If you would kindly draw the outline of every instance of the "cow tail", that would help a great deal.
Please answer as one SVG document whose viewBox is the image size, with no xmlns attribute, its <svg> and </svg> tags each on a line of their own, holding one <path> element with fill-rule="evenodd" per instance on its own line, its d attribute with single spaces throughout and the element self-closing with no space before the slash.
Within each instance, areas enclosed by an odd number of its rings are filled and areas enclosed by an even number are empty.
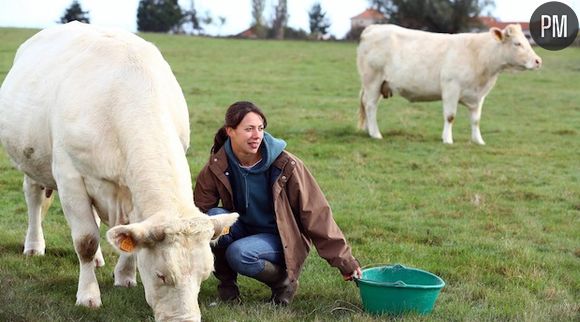
<svg viewBox="0 0 580 322">
<path fill-rule="evenodd" d="M 365 107 L 363 101 L 364 89 L 361 88 L 359 96 L 360 102 L 359 111 L 359 115 L 358 128 L 360 129 L 364 129 L 364 127 L 366 120 L 366 112 Z"/>
</svg>

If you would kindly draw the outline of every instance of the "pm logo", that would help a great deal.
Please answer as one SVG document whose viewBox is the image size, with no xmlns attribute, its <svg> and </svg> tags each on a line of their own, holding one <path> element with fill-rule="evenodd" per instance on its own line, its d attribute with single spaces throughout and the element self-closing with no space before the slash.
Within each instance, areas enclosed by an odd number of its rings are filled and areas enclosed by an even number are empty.
<svg viewBox="0 0 580 322">
<path fill-rule="evenodd" d="M 540 46 L 549 50 L 560 50 L 565 48 L 572 44 L 577 37 L 579 29 L 578 18 L 573 10 L 565 4 L 557 1 L 553 1 L 540 5 L 534 12 L 530 20 L 530 30 L 533 40 Z"/>
</svg>

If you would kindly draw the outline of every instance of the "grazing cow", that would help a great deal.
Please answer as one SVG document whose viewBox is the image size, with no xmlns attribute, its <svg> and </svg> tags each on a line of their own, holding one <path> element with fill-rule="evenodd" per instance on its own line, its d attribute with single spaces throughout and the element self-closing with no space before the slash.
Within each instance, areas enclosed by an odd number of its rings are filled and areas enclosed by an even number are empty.
<svg viewBox="0 0 580 322">
<path fill-rule="evenodd" d="M 407 29 L 394 25 L 370 25 L 363 31 L 357 53 L 357 65 L 362 84 L 360 96 L 359 128 L 368 130 L 370 137 L 382 139 L 376 119 L 377 105 L 381 95 L 385 98 L 398 94 L 410 101 L 443 101 L 443 110 L 444 126 L 442 137 L 444 143 L 453 144 L 452 125 L 455 118 L 458 103 L 465 105 L 471 113 L 472 141 L 481 145 L 485 144 L 480 132 L 479 125 L 484 99 L 493 87 L 500 72 L 508 68 L 519 69 L 539 69 L 543 61 L 533 50 L 522 32 L 520 25 L 508 25 L 505 29 L 491 28 L 489 32 L 470 34 L 439 34 Z"/>
<path fill-rule="evenodd" d="M 0 89 L 0 140 L 16 167 L 25 174 L 26 199 L 36 212 L 44 200 L 43 189 L 58 190 L 64 213 L 71 229 L 73 242 L 80 264 L 77 304 L 89 307 L 100 307 L 101 299 L 93 261 L 99 245 L 99 231 L 93 208 L 104 223 L 112 227 L 107 233 L 107 239 L 121 254 L 114 271 L 115 285 L 132 286 L 136 284 L 136 265 L 144 285 L 146 298 L 158 321 L 201 321 L 197 298 L 201 282 L 209 276 L 214 266 L 209 241 L 237 219 L 237 213 L 208 218 L 194 206 L 190 173 L 185 153 L 190 139 L 188 110 L 182 91 L 169 66 L 155 46 L 128 32 L 99 28 L 75 22 L 40 31 L 18 48 L 13 65 Z"/>
</svg>

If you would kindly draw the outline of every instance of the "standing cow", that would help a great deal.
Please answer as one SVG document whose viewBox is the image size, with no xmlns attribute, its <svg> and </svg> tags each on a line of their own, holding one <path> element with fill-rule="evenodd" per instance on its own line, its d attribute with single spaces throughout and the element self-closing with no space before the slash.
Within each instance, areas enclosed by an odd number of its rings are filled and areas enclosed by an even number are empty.
<svg viewBox="0 0 580 322">
<path fill-rule="evenodd" d="M 104 29 L 75 22 L 41 31 L 23 44 L 17 51 L 13 66 L 0 89 L 0 140 L 17 168 L 25 174 L 25 195 L 32 213 L 38 213 L 43 200 L 43 189 L 58 190 L 64 213 L 71 229 L 74 247 L 81 264 L 76 304 L 98 308 L 101 304 L 100 292 L 95 273 L 94 258 L 99 245 L 99 230 L 92 209 L 112 228 L 107 233 L 108 240 L 121 254 L 114 272 L 116 285 L 132 286 L 136 284 L 135 269 L 137 265 L 145 290 L 146 298 L 158 321 L 200 321 L 200 315 L 197 297 L 201 282 L 209 276 L 213 268 L 213 260 L 209 244 L 211 238 L 235 221 L 237 213 L 211 218 L 201 213 L 193 204 L 190 172 L 185 154 L 190 138 L 188 110 L 183 94 L 169 66 L 155 46 L 128 32 Z"/>
<path fill-rule="evenodd" d="M 370 25 L 363 31 L 357 53 L 357 65 L 362 84 L 360 96 L 359 128 L 368 130 L 370 137 L 382 139 L 376 119 L 377 105 L 381 95 L 385 98 L 398 94 L 410 101 L 431 101 L 442 100 L 444 124 L 442 139 L 445 144 L 453 144 L 452 125 L 455 118 L 458 103 L 465 105 L 471 113 L 472 141 L 481 145 L 485 144 L 480 132 L 479 125 L 484 99 L 493 87 L 500 72 L 508 68 L 523 69 L 539 69 L 543 61 L 533 50 L 524 35 L 520 25 L 508 25 L 505 29 L 491 28 L 488 32 L 472 34 L 439 34 L 407 29 L 394 25 Z"/>
</svg>

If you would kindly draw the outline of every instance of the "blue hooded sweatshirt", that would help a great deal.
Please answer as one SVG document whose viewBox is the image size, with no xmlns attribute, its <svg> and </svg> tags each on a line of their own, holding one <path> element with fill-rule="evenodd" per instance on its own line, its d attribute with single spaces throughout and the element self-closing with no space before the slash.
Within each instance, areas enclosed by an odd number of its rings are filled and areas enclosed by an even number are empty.
<svg viewBox="0 0 580 322">
<path fill-rule="evenodd" d="M 247 228 L 252 233 L 269 233 L 278 234 L 273 204 L 272 187 L 275 178 L 272 178 L 272 172 L 270 168 L 272 164 L 282 152 L 286 146 L 286 142 L 280 139 L 275 138 L 265 131 L 260 150 L 262 160 L 250 169 L 242 168 L 239 161 L 233 152 L 229 138 L 224 145 L 231 174 L 229 178 L 233 193 L 233 197 L 236 210 L 240 215 L 239 219 Z"/>
</svg>

